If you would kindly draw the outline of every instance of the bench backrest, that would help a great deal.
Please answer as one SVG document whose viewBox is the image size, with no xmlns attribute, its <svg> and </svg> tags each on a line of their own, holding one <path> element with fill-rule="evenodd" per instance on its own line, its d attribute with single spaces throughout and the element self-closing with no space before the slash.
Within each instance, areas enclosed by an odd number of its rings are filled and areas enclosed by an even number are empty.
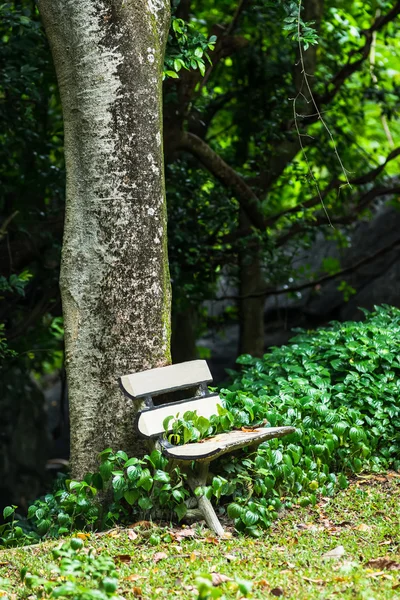
<svg viewBox="0 0 400 600">
<path fill-rule="evenodd" d="M 164 367 L 157 368 L 141 372 L 123 376 L 120 379 L 120 384 L 122 389 L 126 395 L 134 399 L 149 396 L 156 396 L 164 393 L 197 386 L 203 383 L 208 383 L 212 381 L 212 377 L 206 361 L 202 360 L 195 360 Z"/>
<path fill-rule="evenodd" d="M 208 419 L 213 415 L 218 414 L 218 410 L 217 405 L 223 405 L 217 393 L 203 397 L 197 397 L 186 400 L 180 401 L 141 411 L 136 418 L 136 429 L 141 436 L 149 438 L 154 437 L 158 437 L 164 433 L 163 423 L 166 417 L 171 416 L 176 417 L 178 413 L 181 418 L 186 411 L 196 411 L 198 416 L 202 416 Z"/>
</svg>

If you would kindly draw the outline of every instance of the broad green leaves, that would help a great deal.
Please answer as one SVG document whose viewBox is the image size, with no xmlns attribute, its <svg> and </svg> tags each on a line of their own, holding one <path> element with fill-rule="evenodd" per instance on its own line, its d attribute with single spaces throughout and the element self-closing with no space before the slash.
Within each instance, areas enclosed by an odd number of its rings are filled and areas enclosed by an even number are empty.
<svg viewBox="0 0 400 600">
<path fill-rule="evenodd" d="M 257 503 L 276 494 L 287 497 L 301 495 L 300 505 L 308 505 L 316 502 L 315 490 L 324 495 L 331 495 L 336 487 L 344 488 L 348 485 L 345 473 L 358 472 L 364 469 L 380 470 L 390 467 L 398 468 L 400 452 L 400 410 L 399 393 L 400 363 L 395 357 L 400 355 L 400 310 L 385 306 L 367 314 L 364 322 L 333 323 L 330 327 L 313 332 L 300 332 L 286 347 L 276 348 L 259 360 L 246 354 L 238 359 L 243 368 L 228 390 L 222 390 L 227 409 L 245 422 L 244 407 L 250 403 L 243 401 L 244 395 L 251 399 L 251 407 L 258 419 L 263 416 L 273 425 L 291 425 L 296 427 L 296 433 L 281 440 L 275 440 L 260 447 L 257 454 L 242 458 L 229 459 L 223 466 L 234 492 L 235 503 L 228 510 L 235 519 L 240 519 L 239 527 L 249 527 L 236 506 L 242 507 L 245 512 L 249 497 Z M 260 509 L 255 507 L 254 511 L 261 517 Z M 261 519 L 255 527 L 263 527 Z"/>
</svg>

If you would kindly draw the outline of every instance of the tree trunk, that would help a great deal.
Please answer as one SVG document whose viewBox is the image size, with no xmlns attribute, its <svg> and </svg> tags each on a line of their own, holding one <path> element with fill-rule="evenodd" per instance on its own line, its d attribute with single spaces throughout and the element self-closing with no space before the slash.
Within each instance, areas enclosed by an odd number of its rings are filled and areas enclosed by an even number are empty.
<svg viewBox="0 0 400 600">
<path fill-rule="evenodd" d="M 169 362 L 170 283 L 167 258 L 166 221 L 162 141 L 162 76 L 164 48 L 169 24 L 169 0 L 39 0 L 39 7 L 52 50 L 60 89 L 64 118 L 67 179 L 66 210 L 60 286 L 62 297 L 65 327 L 66 365 L 69 389 L 71 430 L 71 458 L 73 477 L 80 477 L 96 464 L 97 453 L 108 446 L 137 454 L 141 447 L 133 432 L 133 417 L 138 408 L 137 404 L 125 398 L 119 390 L 117 379 L 120 375 L 164 365 Z"/>
<path fill-rule="evenodd" d="M 197 307 L 190 305 L 179 311 L 172 311 L 172 324 L 171 349 L 172 359 L 173 363 L 179 363 L 198 358 L 196 345 L 197 339 L 198 313 Z"/>
<path fill-rule="evenodd" d="M 265 297 L 246 297 L 252 293 L 256 292 L 266 286 L 262 276 L 261 261 L 259 254 L 259 247 L 253 248 L 250 251 L 245 247 L 239 251 L 239 322 L 240 326 L 239 341 L 239 354 L 249 354 L 260 357 L 264 354 L 264 313 Z M 239 219 L 239 229 L 246 229 L 250 228 L 250 221 L 241 208 Z"/>
</svg>

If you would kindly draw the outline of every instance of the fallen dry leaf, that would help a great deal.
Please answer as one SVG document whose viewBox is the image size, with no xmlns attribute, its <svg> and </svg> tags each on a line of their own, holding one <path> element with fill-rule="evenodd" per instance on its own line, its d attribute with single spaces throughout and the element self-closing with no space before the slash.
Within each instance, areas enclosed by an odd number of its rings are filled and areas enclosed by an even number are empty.
<svg viewBox="0 0 400 600">
<path fill-rule="evenodd" d="M 380 570 L 384 569 L 389 570 L 400 570 L 400 563 L 398 563 L 394 560 L 388 557 L 379 557 L 381 558 L 371 559 L 366 563 L 366 567 L 374 568 Z"/>
<path fill-rule="evenodd" d="M 369 573 L 365 576 L 368 578 L 372 578 L 377 579 L 386 574 L 385 573 L 384 571 L 375 571 L 371 573 Z"/>
<path fill-rule="evenodd" d="M 277 587 L 272 589 L 271 588 L 270 594 L 274 595 L 275 596 L 279 597 L 284 595 L 284 591 L 282 587 Z"/>
<path fill-rule="evenodd" d="M 149 521 L 142 520 L 142 521 L 135 522 L 134 524 L 130 525 L 130 528 L 140 527 L 143 529 L 151 529 L 155 527 L 156 527 L 156 525 Z"/>
<path fill-rule="evenodd" d="M 233 579 L 225 575 L 218 573 L 213 572 L 212 574 L 211 572 L 212 582 L 213 586 L 217 586 L 228 581 L 233 581 Z"/>
<path fill-rule="evenodd" d="M 154 555 L 153 560 L 156 564 L 157 563 L 161 560 L 168 558 L 168 555 L 164 552 L 158 552 Z"/>
<path fill-rule="evenodd" d="M 128 532 L 128 538 L 133 541 L 137 539 L 138 535 L 133 529 L 129 529 Z"/>
<path fill-rule="evenodd" d="M 119 538 L 121 535 L 121 531 L 117 529 L 113 529 L 107 532 L 107 536 L 113 538 Z"/>
<path fill-rule="evenodd" d="M 366 524 L 362 523 L 357 526 L 353 528 L 358 531 L 365 532 L 369 531 L 373 528 L 372 527 Z"/>
<path fill-rule="evenodd" d="M 85 540 L 89 538 L 91 534 L 87 533 L 86 533 L 79 532 L 75 534 L 75 537 L 79 538 L 83 540 Z"/>
<path fill-rule="evenodd" d="M 190 555 L 190 562 L 195 562 L 200 556 L 200 552 L 196 551 L 193 551 Z"/>
<path fill-rule="evenodd" d="M 345 550 L 343 546 L 339 546 L 325 553 L 321 556 L 322 559 L 327 560 L 335 560 L 340 558 L 345 554 Z"/>
<path fill-rule="evenodd" d="M 114 556 L 114 559 L 120 562 L 125 563 L 129 563 L 131 560 L 131 556 L 126 554 L 122 554 Z"/>
<path fill-rule="evenodd" d="M 190 528 L 182 528 L 182 529 L 172 532 L 172 534 L 177 541 L 181 541 L 181 539 L 186 538 L 193 538 L 197 537 L 197 535 L 194 529 Z"/>
<path fill-rule="evenodd" d="M 208 537 L 204 540 L 206 543 L 210 543 L 216 545 L 220 544 L 219 543 L 219 540 L 217 538 L 213 537 Z"/>
<path fill-rule="evenodd" d="M 303 576 L 301 576 L 305 581 L 319 585 L 325 585 L 326 583 L 326 581 L 321 579 L 315 579 Z"/>
<path fill-rule="evenodd" d="M 132 574 L 124 578 L 127 582 L 128 581 L 134 582 L 137 581 L 141 579 L 147 578 L 147 576 L 134 574 Z"/>
<path fill-rule="evenodd" d="M 136 597 L 142 597 L 142 589 L 139 587 L 133 587 L 132 590 L 133 595 Z"/>
</svg>

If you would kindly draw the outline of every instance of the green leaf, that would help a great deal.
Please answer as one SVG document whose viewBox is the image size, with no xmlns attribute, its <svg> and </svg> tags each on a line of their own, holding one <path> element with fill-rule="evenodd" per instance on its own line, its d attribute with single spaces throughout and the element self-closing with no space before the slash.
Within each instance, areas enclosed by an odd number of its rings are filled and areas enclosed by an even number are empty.
<svg viewBox="0 0 400 600">
<path fill-rule="evenodd" d="M 123 451 L 117 451 L 116 456 L 117 457 L 121 459 L 125 462 L 128 461 L 128 455 Z"/>
<path fill-rule="evenodd" d="M 104 481 L 108 481 L 110 478 L 114 467 L 113 463 L 107 460 L 106 460 L 99 466 L 99 471 Z"/>
<path fill-rule="evenodd" d="M 100 457 L 107 456 L 111 454 L 113 454 L 113 450 L 110 448 L 108 448 L 100 452 L 98 456 Z"/>
<path fill-rule="evenodd" d="M 164 431 L 168 431 L 170 430 L 169 426 L 170 422 L 174 420 L 176 418 L 172 415 L 168 416 L 163 420 L 163 427 Z"/>
<path fill-rule="evenodd" d="M 65 596 L 71 596 L 75 594 L 76 594 L 76 584 L 71 581 L 53 589 L 51 595 L 52 597 L 57 598 Z"/>
<path fill-rule="evenodd" d="M 185 503 L 183 502 L 179 504 L 175 506 L 174 505 L 174 510 L 177 515 L 179 520 L 180 520 L 186 515 L 187 511 L 187 507 Z"/>
<path fill-rule="evenodd" d="M 153 507 L 153 503 L 151 499 L 148 497 L 140 497 L 138 501 L 138 505 L 139 505 L 141 509 L 146 511 L 151 509 Z"/>
<path fill-rule="evenodd" d="M 175 79 L 179 78 L 179 75 L 175 71 L 167 70 L 165 71 L 164 72 L 164 76 L 167 77 L 173 78 Z"/>
<path fill-rule="evenodd" d="M 164 471 L 160 470 L 156 470 L 153 477 L 155 481 L 157 481 L 165 483 L 169 483 L 171 480 L 169 474 Z"/>
<path fill-rule="evenodd" d="M 138 465 L 140 464 L 140 462 L 138 458 L 134 457 L 132 457 L 125 462 L 124 467 L 125 468 L 127 468 L 131 466 Z"/>
<path fill-rule="evenodd" d="M 84 546 L 83 540 L 79 538 L 72 538 L 70 542 L 70 545 L 72 549 L 76 551 L 80 549 Z"/>
<path fill-rule="evenodd" d="M 179 503 L 184 499 L 184 494 L 182 490 L 178 489 L 174 489 L 173 491 L 172 489 L 172 495 L 175 500 Z"/>
<path fill-rule="evenodd" d="M 36 512 L 37 508 L 35 504 L 34 505 L 30 505 L 28 509 L 27 517 L 28 519 L 32 519 Z"/>
<path fill-rule="evenodd" d="M 140 477 L 142 470 L 140 466 L 141 465 L 132 465 L 127 468 L 127 476 L 130 481 L 133 481 Z"/>
<path fill-rule="evenodd" d="M 3 510 L 3 518 L 6 519 L 12 515 L 15 512 L 15 508 L 11 506 L 6 506 Z"/>
<path fill-rule="evenodd" d="M 132 506 L 135 503 L 139 496 L 139 490 L 135 489 L 133 490 L 129 490 L 125 491 L 123 496 L 127 503 Z"/>
<path fill-rule="evenodd" d="M 150 474 L 150 472 L 148 469 L 144 469 L 138 481 L 137 482 L 137 487 L 141 487 L 147 491 L 149 491 L 152 487 L 153 483 L 153 479 Z"/>
<path fill-rule="evenodd" d="M 240 579 L 236 577 L 235 580 L 238 586 L 238 590 L 239 590 L 242 596 L 247 597 L 251 594 L 251 592 L 253 584 L 252 582 L 248 580 Z"/>
<path fill-rule="evenodd" d="M 48 531 L 51 525 L 51 520 L 49 519 L 44 519 L 40 521 L 39 521 L 36 526 L 38 532 L 41 536 L 45 535 Z"/>
<path fill-rule="evenodd" d="M 254 525 L 258 522 L 259 518 L 257 514 L 249 510 L 245 509 L 241 515 L 240 514 L 241 519 L 246 526 L 250 527 Z"/>
<path fill-rule="evenodd" d="M 112 595 L 117 591 L 118 583 L 118 579 L 109 577 L 105 577 L 101 582 L 101 586 L 104 590 L 108 596 Z"/>
<path fill-rule="evenodd" d="M 113 478 L 112 482 L 112 486 L 114 490 L 114 491 L 118 492 L 123 490 L 126 485 L 126 482 L 123 476 L 117 475 Z"/>
<path fill-rule="evenodd" d="M 229 518 L 233 519 L 238 518 L 240 517 L 243 511 L 243 509 L 240 505 L 233 503 L 229 505 L 227 510 Z"/>
</svg>

